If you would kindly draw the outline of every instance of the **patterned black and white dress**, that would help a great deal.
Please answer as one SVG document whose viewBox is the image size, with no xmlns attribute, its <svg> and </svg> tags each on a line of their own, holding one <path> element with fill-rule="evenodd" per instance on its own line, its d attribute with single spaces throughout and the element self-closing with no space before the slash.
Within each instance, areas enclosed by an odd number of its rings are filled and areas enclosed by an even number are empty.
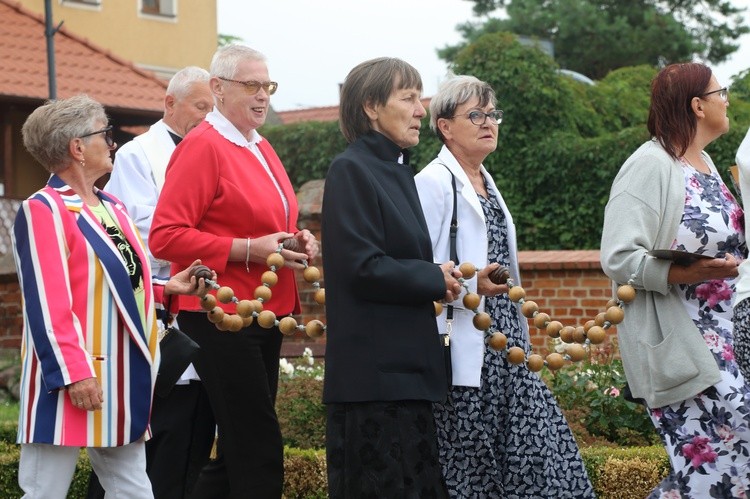
<svg viewBox="0 0 750 499">
<path fill-rule="evenodd" d="M 595 497 L 576 443 L 565 419 L 552 394 L 538 374 L 529 371 L 525 364 L 513 365 L 507 361 L 505 352 L 498 352 L 486 347 L 480 387 L 454 386 L 446 403 L 434 405 L 439 444 L 440 458 L 447 487 L 452 498 L 533 498 L 578 499 Z M 485 309 L 493 319 L 494 326 L 508 336 L 508 346 L 518 346 L 530 352 L 529 338 L 521 327 L 522 317 L 517 306 L 505 294 L 485 299 Z M 485 217 L 488 234 L 488 260 L 509 266 L 508 232 L 505 217 L 497 200 L 490 194 L 490 199 L 479 197 Z"/>
</svg>

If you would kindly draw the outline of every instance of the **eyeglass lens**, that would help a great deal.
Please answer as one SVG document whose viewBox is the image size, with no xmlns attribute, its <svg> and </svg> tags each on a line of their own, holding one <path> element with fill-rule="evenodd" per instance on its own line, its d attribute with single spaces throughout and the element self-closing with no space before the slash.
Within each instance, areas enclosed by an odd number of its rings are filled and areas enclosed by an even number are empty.
<svg viewBox="0 0 750 499">
<path fill-rule="evenodd" d="M 113 147 L 115 143 L 113 135 L 113 130 L 112 128 L 108 128 L 105 132 L 104 130 L 104 135 L 105 141 L 108 146 L 109 147 Z"/>
<path fill-rule="evenodd" d="M 496 124 L 502 123 L 503 111 L 499 110 L 495 110 L 488 113 L 486 113 L 479 111 L 473 111 L 468 114 L 470 121 L 475 125 L 480 126 L 484 124 L 489 117 L 491 123 Z"/>
<path fill-rule="evenodd" d="M 276 82 L 267 82 L 251 81 L 243 82 L 243 83 L 250 94 L 254 95 L 262 88 L 270 95 L 274 94 L 278 86 Z"/>
</svg>

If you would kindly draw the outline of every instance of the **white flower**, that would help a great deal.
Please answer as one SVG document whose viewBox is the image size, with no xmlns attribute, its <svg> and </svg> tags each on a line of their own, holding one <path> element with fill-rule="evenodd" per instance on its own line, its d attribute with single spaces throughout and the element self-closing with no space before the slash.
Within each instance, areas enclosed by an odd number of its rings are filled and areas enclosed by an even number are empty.
<svg viewBox="0 0 750 499">
<path fill-rule="evenodd" d="M 293 365 L 286 360 L 286 358 L 281 358 L 279 364 L 280 369 L 282 373 L 287 375 L 288 376 L 292 376 L 294 373 L 295 369 L 294 365 Z"/>
</svg>

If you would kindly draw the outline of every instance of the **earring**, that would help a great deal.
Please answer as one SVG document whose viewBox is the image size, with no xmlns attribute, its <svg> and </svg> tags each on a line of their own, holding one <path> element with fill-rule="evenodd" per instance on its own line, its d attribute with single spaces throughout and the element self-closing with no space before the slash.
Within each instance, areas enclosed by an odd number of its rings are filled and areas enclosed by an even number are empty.
<svg viewBox="0 0 750 499">
<path fill-rule="evenodd" d="M 221 96 L 220 101 L 223 105 L 224 103 L 224 98 L 222 97 Z"/>
<path fill-rule="evenodd" d="M 84 168 L 85 166 L 85 160 L 81 160 L 80 163 L 81 167 Z"/>
</svg>

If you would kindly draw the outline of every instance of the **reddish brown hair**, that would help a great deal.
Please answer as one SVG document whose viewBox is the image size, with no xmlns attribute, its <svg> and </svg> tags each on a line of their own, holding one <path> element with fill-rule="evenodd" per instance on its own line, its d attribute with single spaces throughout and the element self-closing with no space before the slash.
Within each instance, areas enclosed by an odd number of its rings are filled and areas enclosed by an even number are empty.
<svg viewBox="0 0 750 499">
<path fill-rule="evenodd" d="M 692 99 L 705 93 L 710 83 L 712 72 L 710 68 L 700 63 L 683 63 L 669 65 L 659 72 L 652 82 L 651 89 L 651 101 L 647 125 L 650 135 L 658 140 L 668 153 L 675 159 L 684 155 L 696 132 L 697 126 L 697 119 L 692 110 L 691 103 Z"/>
</svg>

